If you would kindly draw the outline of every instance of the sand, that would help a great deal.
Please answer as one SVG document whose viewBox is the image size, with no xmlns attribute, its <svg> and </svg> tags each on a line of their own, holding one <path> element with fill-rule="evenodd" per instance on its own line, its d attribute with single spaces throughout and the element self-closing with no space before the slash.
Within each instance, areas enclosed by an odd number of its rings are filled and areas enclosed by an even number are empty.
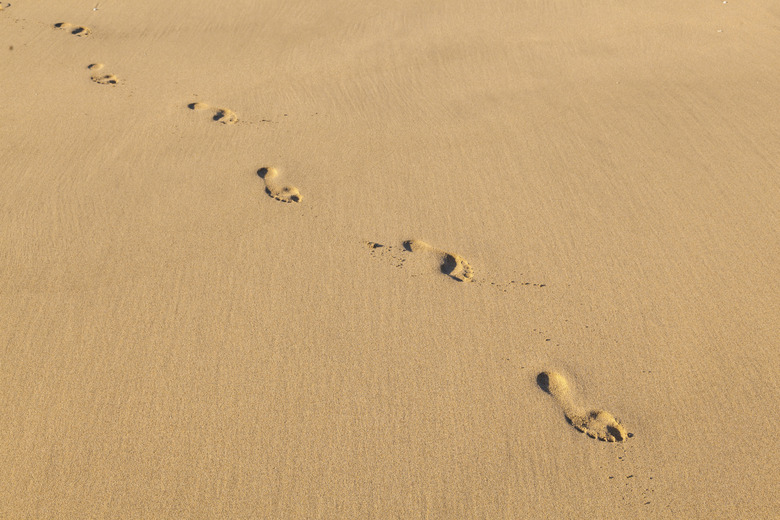
<svg viewBox="0 0 780 520">
<path fill-rule="evenodd" d="M 0 518 L 777 518 L 780 499 L 779 400 L 780 160 L 780 9 L 772 2 L 483 1 L 479 2 L 246 0 L 153 2 L 15 1 L 0 10 L 0 161 L 5 186 L 0 192 Z"/>
</svg>

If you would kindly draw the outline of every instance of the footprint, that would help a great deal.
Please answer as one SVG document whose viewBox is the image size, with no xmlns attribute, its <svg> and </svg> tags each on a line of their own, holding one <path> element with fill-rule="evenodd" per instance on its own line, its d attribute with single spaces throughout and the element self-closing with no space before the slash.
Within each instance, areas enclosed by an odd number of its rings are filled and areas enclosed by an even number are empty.
<svg viewBox="0 0 780 520">
<path fill-rule="evenodd" d="M 94 74 L 90 77 L 92 81 L 99 84 L 107 84 L 114 85 L 118 84 L 118 80 L 116 76 L 112 74 L 103 75 L 101 74 Z M 90 70 L 96 72 L 100 70 L 105 66 L 101 63 L 94 63 L 86 67 Z"/>
<path fill-rule="evenodd" d="M 92 81 L 99 84 L 108 84 L 115 85 L 119 82 L 116 76 L 112 74 L 107 75 L 93 75 L 91 78 Z"/>
<path fill-rule="evenodd" d="M 278 176 L 278 171 L 272 167 L 264 168 L 257 170 L 257 175 L 265 181 L 266 193 L 273 198 L 282 202 L 289 203 L 297 203 L 302 200 L 302 196 L 297 188 L 293 186 L 281 184 L 275 180 Z"/>
<path fill-rule="evenodd" d="M 77 26 L 67 22 L 54 23 L 54 27 L 60 29 L 70 32 L 70 34 L 75 35 L 81 37 L 87 36 L 92 32 L 89 28 L 82 26 Z"/>
<path fill-rule="evenodd" d="M 426 255 L 413 255 L 421 251 L 431 253 L 438 258 L 441 272 L 458 281 L 469 282 L 475 285 L 501 291 L 505 293 L 511 290 L 534 287 L 539 288 L 546 288 L 549 284 L 525 281 L 521 278 L 504 281 L 497 281 L 491 278 L 475 277 L 474 269 L 464 258 L 459 255 L 440 250 L 420 240 L 407 240 L 398 245 L 385 244 L 364 240 L 363 244 L 368 248 L 372 257 L 384 260 L 393 264 L 399 268 L 405 268 L 414 271 L 412 277 L 429 275 L 430 268 L 426 269 Z"/>
<path fill-rule="evenodd" d="M 436 248 L 420 240 L 408 240 L 403 243 L 404 248 L 408 251 L 413 252 L 424 252 L 435 256 L 440 263 L 441 272 L 460 282 L 468 282 L 472 281 L 474 273 L 472 268 L 465 259 L 456 254 L 446 252 Z"/>
<path fill-rule="evenodd" d="M 234 124 L 238 121 L 238 117 L 236 113 L 229 109 L 225 108 L 212 107 L 206 103 L 194 102 L 187 105 L 189 109 L 197 111 L 210 110 L 213 114 L 212 119 L 223 124 Z"/>
<path fill-rule="evenodd" d="M 588 411 L 575 405 L 572 400 L 570 387 L 563 375 L 552 371 L 544 371 L 537 376 L 537 383 L 543 390 L 551 395 L 562 408 L 567 421 L 580 431 L 593 438 L 610 442 L 622 442 L 631 436 L 612 414 L 603 410 L 592 410 Z"/>
</svg>

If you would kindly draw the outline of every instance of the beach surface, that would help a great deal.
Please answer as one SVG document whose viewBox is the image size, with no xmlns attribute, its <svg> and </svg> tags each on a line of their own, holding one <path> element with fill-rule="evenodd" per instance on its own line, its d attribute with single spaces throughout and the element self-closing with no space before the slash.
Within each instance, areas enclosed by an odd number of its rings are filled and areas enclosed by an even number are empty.
<svg viewBox="0 0 780 520">
<path fill-rule="evenodd" d="M 580 1 L 204 1 L 19 0 L 0 3 L 0 173 L 0 518 L 277 518 L 282 519 L 777 518 L 780 499 L 780 293 L 780 7 L 774 2 Z"/>
</svg>

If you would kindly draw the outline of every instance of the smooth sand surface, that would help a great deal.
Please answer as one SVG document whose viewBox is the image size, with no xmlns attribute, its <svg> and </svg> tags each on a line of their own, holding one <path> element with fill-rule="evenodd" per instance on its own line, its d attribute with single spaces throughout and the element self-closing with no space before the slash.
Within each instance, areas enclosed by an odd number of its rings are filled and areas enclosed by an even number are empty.
<svg viewBox="0 0 780 520">
<path fill-rule="evenodd" d="M 16 0 L 0 10 L 0 162 L 4 185 L 0 195 L 0 518 L 485 518 L 776 518 L 778 513 L 780 202 L 780 10 L 775 2 L 480 1 L 151 1 Z"/>
</svg>

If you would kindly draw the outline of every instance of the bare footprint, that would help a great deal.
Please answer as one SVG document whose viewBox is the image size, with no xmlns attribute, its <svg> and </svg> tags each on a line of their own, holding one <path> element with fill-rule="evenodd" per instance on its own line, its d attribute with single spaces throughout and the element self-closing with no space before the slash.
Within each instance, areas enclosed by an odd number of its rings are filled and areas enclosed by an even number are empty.
<svg viewBox="0 0 780 520">
<path fill-rule="evenodd" d="M 562 408 L 567 421 L 580 431 L 593 438 L 609 442 L 622 442 L 631 436 L 612 414 L 603 410 L 592 410 L 588 411 L 574 404 L 571 395 L 571 390 L 567 381 L 563 375 L 553 371 L 544 371 L 537 376 L 537 383 L 543 390 L 551 395 Z"/>
<path fill-rule="evenodd" d="M 118 84 L 118 79 L 115 75 L 111 74 L 93 74 L 90 79 L 94 82 L 99 84 L 110 85 L 114 85 Z M 90 71 L 96 72 L 102 69 L 105 66 L 101 63 L 93 63 L 87 67 Z"/>
<path fill-rule="evenodd" d="M 422 252 L 427 253 L 433 256 L 439 261 L 441 272 L 460 282 L 468 282 L 472 281 L 474 274 L 473 269 L 464 258 L 456 254 L 447 252 L 434 247 L 420 240 L 408 240 L 403 243 L 404 248 L 408 251 L 413 252 Z"/>
<path fill-rule="evenodd" d="M 267 194 L 276 200 L 287 203 L 297 203 L 302 200 L 302 196 L 296 187 L 289 185 L 285 185 L 276 181 L 279 174 L 275 168 L 271 167 L 266 168 L 264 167 L 257 171 L 258 176 L 262 178 L 265 182 L 265 189 Z"/>
<path fill-rule="evenodd" d="M 187 105 L 190 110 L 200 111 L 207 110 L 211 112 L 213 120 L 223 124 L 234 124 L 238 121 L 238 117 L 236 113 L 229 109 L 225 108 L 212 107 L 205 103 L 195 102 Z"/>
<path fill-rule="evenodd" d="M 73 24 L 66 22 L 55 23 L 54 26 L 56 28 L 61 29 L 66 31 L 73 35 L 84 37 L 89 35 L 92 31 L 87 27 L 81 26 L 77 26 Z"/>
<path fill-rule="evenodd" d="M 497 290 L 505 293 L 511 290 L 523 288 L 545 288 L 549 284 L 526 281 L 519 275 L 517 279 L 502 281 L 475 277 L 474 269 L 464 258 L 456 254 L 437 249 L 422 241 L 416 240 L 408 240 L 398 245 L 363 240 L 363 244 L 367 247 L 372 257 L 391 263 L 396 267 L 410 270 L 414 273 L 410 276 L 426 276 L 430 269 L 426 261 L 426 255 L 417 255 L 413 253 L 421 251 L 431 253 L 438 258 L 440 271 L 458 281 L 470 282 L 471 284 Z"/>
</svg>

